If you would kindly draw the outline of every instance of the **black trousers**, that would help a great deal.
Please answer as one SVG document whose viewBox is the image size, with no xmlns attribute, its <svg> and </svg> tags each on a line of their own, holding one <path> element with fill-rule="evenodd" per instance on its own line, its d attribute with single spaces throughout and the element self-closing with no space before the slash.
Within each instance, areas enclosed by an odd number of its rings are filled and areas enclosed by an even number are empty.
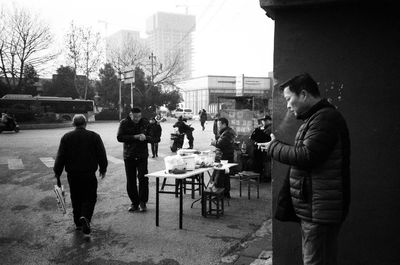
<svg viewBox="0 0 400 265">
<path fill-rule="evenodd" d="M 149 195 L 149 182 L 147 177 L 144 175 L 148 173 L 148 164 L 147 157 L 143 158 L 128 158 L 124 160 L 125 164 L 125 168 L 127 181 L 127 192 L 133 206 L 138 206 L 140 202 L 147 203 Z M 137 187 L 137 179 L 139 183 L 139 187 Z"/>
<path fill-rule="evenodd" d="M 81 226 L 79 219 L 82 216 L 88 219 L 89 223 L 91 221 L 97 199 L 97 187 L 98 185 L 95 173 L 83 174 L 69 174 L 68 172 L 67 176 L 69 184 L 70 190 L 70 196 L 72 204 L 73 210 L 73 216 L 75 225 Z"/>
<path fill-rule="evenodd" d="M 194 136 L 193 138 L 192 130 L 188 131 L 186 133 L 187 140 L 188 138 L 189 148 L 191 149 L 193 148 Z"/>
<path fill-rule="evenodd" d="M 153 156 L 157 155 L 158 157 L 158 143 L 151 143 L 151 148 L 152 154 Z"/>
<path fill-rule="evenodd" d="M 258 173 L 260 173 L 261 180 L 264 181 L 269 181 L 271 178 L 271 171 L 270 167 L 271 159 L 266 153 L 259 150 L 255 150 L 254 153 L 254 171 Z"/>
<path fill-rule="evenodd" d="M 201 126 L 204 131 L 205 128 L 205 122 L 207 121 L 203 120 L 200 120 Z"/>
</svg>

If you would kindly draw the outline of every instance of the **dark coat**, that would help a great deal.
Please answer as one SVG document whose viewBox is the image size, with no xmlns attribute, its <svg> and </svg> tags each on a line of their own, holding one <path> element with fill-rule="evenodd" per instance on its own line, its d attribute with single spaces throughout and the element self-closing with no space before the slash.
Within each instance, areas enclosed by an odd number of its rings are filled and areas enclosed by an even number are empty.
<svg viewBox="0 0 400 265">
<path fill-rule="evenodd" d="M 201 122 L 205 122 L 207 119 L 207 113 L 204 111 L 202 111 L 200 115 L 200 120 Z"/>
<path fill-rule="evenodd" d="M 262 143 L 269 142 L 271 139 L 270 135 L 271 133 L 271 125 L 268 125 L 262 128 L 260 127 L 255 128 L 250 137 L 255 143 Z"/>
<path fill-rule="evenodd" d="M 348 128 L 344 119 L 340 113 L 329 103 L 325 100 L 322 100 L 316 104 L 306 113 L 300 116 L 304 121 L 297 133 L 294 146 L 288 145 L 277 140 L 272 141 L 267 151 L 274 159 L 280 162 L 291 166 L 289 175 L 290 185 L 290 192 L 295 212 L 299 218 L 310 222 L 321 223 L 341 223 L 347 215 L 350 201 L 350 144 Z"/>
<path fill-rule="evenodd" d="M 61 175 L 64 168 L 67 173 L 72 174 L 93 175 L 97 170 L 99 168 L 100 173 L 105 173 L 107 168 L 108 163 L 105 149 L 100 136 L 95 132 L 78 127 L 74 130 L 65 134 L 61 139 L 53 170 L 57 176 Z"/>
<path fill-rule="evenodd" d="M 218 123 L 218 119 L 214 119 L 213 128 L 213 133 L 214 133 L 216 140 L 219 136 Z"/>
<path fill-rule="evenodd" d="M 234 146 L 236 134 L 234 130 L 233 129 L 229 127 L 225 127 L 219 131 L 219 137 L 215 145 L 218 150 L 216 151 L 220 151 L 222 153 L 221 160 L 229 160 L 229 162 L 233 162 L 234 152 Z"/>
<path fill-rule="evenodd" d="M 161 139 L 162 129 L 159 123 L 157 122 L 152 124 L 150 122 L 149 127 L 150 135 L 152 139 L 153 144 L 154 143 L 159 143 Z"/>
<path fill-rule="evenodd" d="M 148 158 L 148 142 L 151 142 L 152 140 L 149 129 L 149 122 L 145 119 L 142 118 L 136 125 L 129 116 L 122 120 L 119 127 L 117 135 L 117 141 L 123 143 L 123 153 L 124 159 L 131 158 Z M 133 137 L 139 134 L 143 134 L 147 137 L 145 141 L 141 141 Z"/>
<path fill-rule="evenodd" d="M 193 128 L 185 123 L 184 121 L 180 121 L 178 120 L 173 126 L 174 128 L 178 128 L 179 133 L 190 134 L 193 130 Z"/>
</svg>

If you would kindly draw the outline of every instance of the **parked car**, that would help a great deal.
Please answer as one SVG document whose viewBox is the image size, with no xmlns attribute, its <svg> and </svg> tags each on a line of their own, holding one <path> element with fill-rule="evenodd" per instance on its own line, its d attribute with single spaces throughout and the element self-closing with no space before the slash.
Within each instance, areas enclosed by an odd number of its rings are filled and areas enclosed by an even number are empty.
<svg viewBox="0 0 400 265">
<path fill-rule="evenodd" d="M 173 116 L 177 118 L 180 116 L 182 116 L 184 118 L 188 119 L 192 119 L 193 117 L 193 113 L 192 109 L 186 108 L 178 108 L 173 112 Z"/>
</svg>

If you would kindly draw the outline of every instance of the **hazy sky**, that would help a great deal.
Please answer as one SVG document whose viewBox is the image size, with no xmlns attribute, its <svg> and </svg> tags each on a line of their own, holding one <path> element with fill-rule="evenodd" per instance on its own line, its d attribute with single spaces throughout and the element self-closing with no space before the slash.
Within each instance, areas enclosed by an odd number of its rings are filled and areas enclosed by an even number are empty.
<svg viewBox="0 0 400 265">
<path fill-rule="evenodd" d="M 158 11 L 177 13 L 185 13 L 187 7 L 189 14 L 196 16 L 197 24 L 194 36 L 194 69 L 193 76 L 212 75 L 233 75 L 244 74 L 248 76 L 267 76 L 268 72 L 272 71 L 273 59 L 273 39 L 274 23 L 259 6 L 259 0 L 107 0 L 8 0 L 0 0 L 0 4 L 10 7 L 14 4 L 20 7 L 25 7 L 38 15 L 49 24 L 55 36 L 58 47 L 64 47 L 64 37 L 72 20 L 78 25 L 91 26 L 104 36 L 112 34 L 121 29 L 128 29 L 140 31 L 142 37 L 145 37 L 145 24 L 147 18 Z M 62 57 L 55 62 L 55 66 L 66 63 Z M 107 31 L 104 23 L 99 22 L 105 20 L 108 24 Z"/>
</svg>

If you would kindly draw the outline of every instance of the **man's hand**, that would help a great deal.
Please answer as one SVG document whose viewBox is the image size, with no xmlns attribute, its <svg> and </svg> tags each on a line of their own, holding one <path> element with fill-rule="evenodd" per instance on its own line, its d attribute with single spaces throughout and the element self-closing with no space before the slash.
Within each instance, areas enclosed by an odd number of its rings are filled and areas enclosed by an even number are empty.
<svg viewBox="0 0 400 265">
<path fill-rule="evenodd" d="M 139 134 L 139 140 L 141 141 L 145 141 L 146 140 L 146 136 L 143 134 Z"/>
<path fill-rule="evenodd" d="M 216 144 L 216 140 L 212 140 L 211 143 L 212 146 L 215 146 Z"/>
<path fill-rule="evenodd" d="M 99 177 L 102 179 L 104 179 L 106 176 L 106 172 L 102 173 L 99 173 Z"/>
<path fill-rule="evenodd" d="M 57 180 L 57 186 L 61 188 L 61 184 L 60 177 L 61 176 L 55 175 L 55 177 Z"/>
</svg>

